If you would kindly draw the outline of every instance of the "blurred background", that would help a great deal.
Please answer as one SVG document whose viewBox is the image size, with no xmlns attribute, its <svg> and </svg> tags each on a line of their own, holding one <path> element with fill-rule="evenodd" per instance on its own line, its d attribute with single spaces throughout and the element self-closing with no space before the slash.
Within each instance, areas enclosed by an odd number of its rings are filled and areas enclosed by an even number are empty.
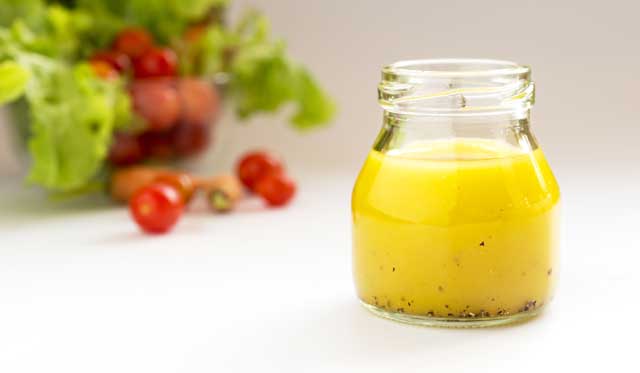
<svg viewBox="0 0 640 373">
<path fill-rule="evenodd" d="M 365 1 L 290 1 L 238 0 L 232 2 L 232 18 L 248 6 L 262 9 L 271 21 L 274 35 L 285 38 L 291 55 L 308 67 L 340 106 L 337 118 L 331 126 L 300 134 L 290 129 L 285 120 L 286 116 L 261 116 L 239 125 L 230 112 L 221 120 L 218 138 L 220 151 L 202 161 L 204 168 L 213 163 L 222 168 L 228 166 L 242 150 L 258 146 L 281 152 L 294 169 L 333 172 L 343 169 L 353 178 L 380 128 L 381 112 L 376 100 L 381 65 L 404 59 L 458 57 L 505 59 L 532 65 L 538 100 L 533 112 L 533 129 L 561 181 L 573 172 L 593 170 L 594 162 L 606 162 L 603 172 L 622 170 L 639 160 L 640 152 L 636 144 L 640 131 L 637 112 L 638 88 L 640 81 L 640 31 L 636 19 L 640 10 L 634 1 L 612 0 L 605 7 L 599 2 L 577 1 L 433 1 L 401 0 L 393 2 L 375 0 Z M 7 141 L 6 128 L 0 128 L 0 169 L 3 174 L 15 173 L 20 169 Z"/>
</svg>

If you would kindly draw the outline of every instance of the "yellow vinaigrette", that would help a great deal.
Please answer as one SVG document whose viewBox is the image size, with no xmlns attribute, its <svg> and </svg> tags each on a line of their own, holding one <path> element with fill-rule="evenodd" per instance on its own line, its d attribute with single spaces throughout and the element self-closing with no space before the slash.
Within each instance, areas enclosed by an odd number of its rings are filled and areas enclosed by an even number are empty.
<svg viewBox="0 0 640 373">
<path fill-rule="evenodd" d="M 352 200 L 353 226 L 353 263 L 356 288 L 361 301 L 382 312 L 438 318 L 497 318 L 538 309 L 550 301 L 556 275 L 555 266 L 558 235 L 558 185 L 541 150 L 524 150 L 500 141 L 486 139 L 459 138 L 455 139 L 418 142 L 382 153 L 373 149 L 369 155 L 355 185 Z"/>
</svg>

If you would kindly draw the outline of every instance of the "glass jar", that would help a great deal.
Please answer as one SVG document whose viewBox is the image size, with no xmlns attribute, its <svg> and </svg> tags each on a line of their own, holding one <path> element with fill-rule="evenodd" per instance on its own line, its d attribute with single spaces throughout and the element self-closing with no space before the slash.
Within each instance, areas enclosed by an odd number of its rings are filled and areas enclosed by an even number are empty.
<svg viewBox="0 0 640 373">
<path fill-rule="evenodd" d="M 383 317 L 414 324 L 459 327 L 476 327 L 511 323 L 535 316 L 550 302 L 555 284 L 559 217 L 558 209 L 559 189 L 551 170 L 530 129 L 530 111 L 534 101 L 534 88 L 529 67 L 506 61 L 463 59 L 403 61 L 383 67 L 378 99 L 384 110 L 383 126 L 355 184 L 352 197 L 353 239 L 353 269 L 358 296 L 365 307 Z"/>
</svg>

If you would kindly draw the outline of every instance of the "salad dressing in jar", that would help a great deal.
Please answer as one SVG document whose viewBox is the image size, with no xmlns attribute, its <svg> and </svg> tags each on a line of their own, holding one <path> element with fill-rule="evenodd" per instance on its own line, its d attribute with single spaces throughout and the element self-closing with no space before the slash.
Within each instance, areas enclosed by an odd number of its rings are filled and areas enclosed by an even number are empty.
<svg viewBox="0 0 640 373">
<path fill-rule="evenodd" d="M 356 182 L 352 198 L 353 228 L 353 269 L 358 296 L 365 307 L 383 317 L 414 324 L 461 327 L 485 326 L 509 323 L 535 316 L 550 302 L 554 285 L 559 218 L 558 213 L 559 189 L 551 170 L 529 127 L 530 110 L 534 100 L 534 90 L 529 67 L 503 61 L 455 59 L 401 62 L 384 67 L 378 96 L 384 109 L 384 124 Z"/>
</svg>

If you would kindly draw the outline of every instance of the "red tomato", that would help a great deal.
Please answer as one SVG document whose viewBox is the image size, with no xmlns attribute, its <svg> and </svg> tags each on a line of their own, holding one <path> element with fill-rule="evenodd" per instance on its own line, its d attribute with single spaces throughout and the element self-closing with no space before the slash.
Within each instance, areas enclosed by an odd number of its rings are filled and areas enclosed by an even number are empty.
<svg viewBox="0 0 640 373">
<path fill-rule="evenodd" d="M 180 217 L 183 211 L 183 200 L 179 193 L 174 187 L 161 183 L 153 183 L 138 190 L 130 200 L 129 205 L 130 211 L 134 219 L 141 229 L 149 233 L 164 233 L 171 229 L 176 223 Z"/>
<path fill-rule="evenodd" d="M 124 133 L 116 133 L 110 148 L 109 157 L 109 161 L 113 164 L 119 166 L 130 165 L 141 161 L 144 157 L 144 152 L 138 137 Z"/>
<path fill-rule="evenodd" d="M 195 155 L 207 149 L 210 141 L 210 127 L 207 125 L 192 125 L 185 122 L 181 122 L 172 129 L 171 133 L 173 148 L 178 155 L 185 156 Z"/>
<path fill-rule="evenodd" d="M 218 93 L 213 84 L 205 81 L 192 78 L 183 78 L 178 81 L 177 88 L 180 99 L 181 107 L 181 120 L 193 125 L 204 125 L 208 124 L 215 119 L 219 111 L 220 101 Z"/>
<path fill-rule="evenodd" d="M 94 73 L 100 78 L 105 80 L 109 80 L 118 78 L 119 74 L 111 65 L 106 62 L 102 61 L 90 61 L 89 63 Z"/>
<path fill-rule="evenodd" d="M 145 156 L 155 159 L 164 160 L 172 158 L 176 155 L 172 141 L 173 139 L 171 131 L 167 131 L 163 132 L 145 132 L 140 137 L 140 142 Z"/>
<path fill-rule="evenodd" d="M 164 172 L 157 176 L 154 181 L 172 186 L 179 192 L 185 204 L 190 201 L 195 191 L 195 183 L 193 179 L 190 175 L 186 173 L 176 172 Z"/>
<path fill-rule="evenodd" d="M 122 30 L 116 37 L 113 44 L 113 49 L 125 54 L 134 60 L 153 46 L 153 39 L 149 32 L 144 29 L 136 27 L 130 27 Z"/>
<path fill-rule="evenodd" d="M 115 51 L 97 51 L 90 59 L 90 61 L 102 61 L 107 63 L 116 70 L 121 73 L 127 70 L 131 67 L 131 61 L 129 57 L 125 54 L 121 52 Z"/>
<path fill-rule="evenodd" d="M 163 79 L 158 80 L 154 79 L 137 81 L 131 85 L 130 90 L 134 111 L 147 121 L 150 130 L 155 131 L 164 131 L 174 126 L 179 118 L 180 110 L 179 98 L 175 89 Z"/>
<path fill-rule="evenodd" d="M 177 57 L 174 51 L 168 48 L 152 48 L 141 54 L 138 58 L 134 59 L 134 76 L 137 78 L 164 77 L 171 76 L 175 76 L 177 71 Z"/>
<path fill-rule="evenodd" d="M 268 175 L 282 172 L 284 168 L 280 160 L 276 157 L 264 151 L 256 151 L 244 155 L 241 159 L 237 166 L 237 174 L 239 178 L 246 187 L 253 190 L 257 182 Z"/>
<path fill-rule="evenodd" d="M 294 195 L 296 191 L 296 183 L 283 173 L 273 173 L 261 179 L 255 186 L 255 190 L 270 206 L 282 206 L 288 203 Z"/>
</svg>

